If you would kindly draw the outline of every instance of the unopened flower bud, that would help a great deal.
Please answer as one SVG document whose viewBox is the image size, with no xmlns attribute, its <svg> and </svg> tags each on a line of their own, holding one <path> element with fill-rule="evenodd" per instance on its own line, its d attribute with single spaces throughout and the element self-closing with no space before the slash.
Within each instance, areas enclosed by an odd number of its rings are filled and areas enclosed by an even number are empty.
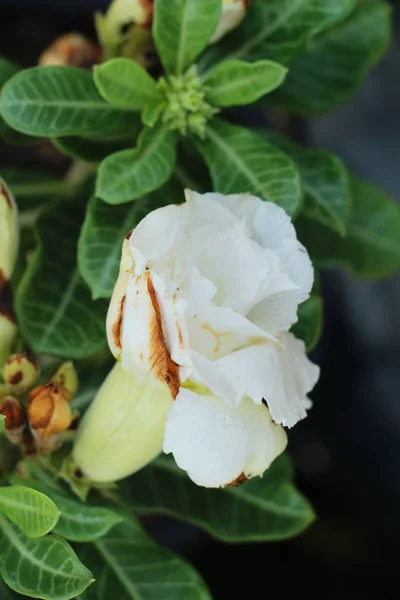
<svg viewBox="0 0 400 600">
<path fill-rule="evenodd" d="M 32 355 L 25 353 L 14 354 L 8 358 L 4 366 L 3 373 L 4 380 L 14 391 L 20 393 L 29 390 L 36 382 L 40 374 L 40 370 Z"/>
<path fill-rule="evenodd" d="M 85 416 L 79 428 L 73 452 L 73 460 L 87 479 L 97 482 L 111 482 L 125 477 L 143 467 L 162 451 L 166 415 L 174 400 L 167 386 L 147 377 L 141 378 L 123 369 L 120 364 L 116 363 Z"/>
<path fill-rule="evenodd" d="M 13 197 L 3 180 L 0 179 L 0 369 L 11 352 L 12 343 L 16 333 L 16 327 L 12 307 L 12 293 L 9 279 L 12 275 L 17 257 L 19 244 L 18 210 Z"/>
<path fill-rule="evenodd" d="M 23 432 L 26 422 L 25 411 L 17 399 L 12 396 L 7 396 L 0 402 L 0 414 L 5 417 L 5 432 L 9 440 L 14 444 L 19 444 L 22 442 Z"/>
<path fill-rule="evenodd" d="M 59 434 L 65 431 L 70 427 L 73 416 L 69 403 L 71 395 L 60 384 L 52 382 L 38 387 L 30 393 L 27 412 L 32 434 L 34 435 L 36 446 L 38 450 L 47 451 L 56 450 L 59 446 Z"/>
<path fill-rule="evenodd" d="M 101 51 L 100 47 L 81 35 L 76 33 L 65 34 L 56 39 L 40 56 L 39 61 L 39 66 L 71 66 L 85 69 L 89 69 L 101 60 Z"/>
<path fill-rule="evenodd" d="M 64 390 L 68 396 L 69 401 L 76 394 L 78 387 L 78 376 L 75 368 L 72 362 L 69 361 L 62 364 L 57 370 L 51 378 L 51 382 L 60 385 Z"/>
<path fill-rule="evenodd" d="M 222 0 L 222 6 L 220 20 L 218 26 L 213 35 L 211 43 L 214 43 L 218 41 L 228 33 L 237 27 L 243 20 L 251 0 Z"/>
</svg>

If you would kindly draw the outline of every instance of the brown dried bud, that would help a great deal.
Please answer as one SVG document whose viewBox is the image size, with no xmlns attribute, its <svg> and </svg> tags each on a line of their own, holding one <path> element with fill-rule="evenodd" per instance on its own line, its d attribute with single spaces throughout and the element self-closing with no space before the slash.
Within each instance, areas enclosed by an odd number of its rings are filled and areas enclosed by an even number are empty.
<svg viewBox="0 0 400 600">
<path fill-rule="evenodd" d="M 3 374 L 4 379 L 13 390 L 17 392 L 23 392 L 29 390 L 36 382 L 40 374 L 40 370 L 32 355 L 25 353 L 11 355 L 4 365 Z"/>
<path fill-rule="evenodd" d="M 64 387 L 57 383 L 52 382 L 48 384 L 39 386 L 29 394 L 29 400 L 27 412 L 30 425 L 38 449 L 46 451 L 56 449 L 59 445 L 59 434 L 65 431 L 70 427 L 73 417 L 69 402 L 71 396 Z"/>
<path fill-rule="evenodd" d="M 24 409 L 16 398 L 12 396 L 7 396 L 1 401 L 0 408 L 0 414 L 5 417 L 5 432 L 9 440 L 14 444 L 20 444 L 23 436 L 23 430 L 26 424 L 26 417 Z"/>
<path fill-rule="evenodd" d="M 44 66 L 71 66 L 85 69 L 89 69 L 101 60 L 101 50 L 99 46 L 93 43 L 80 34 L 72 33 L 65 34 L 56 39 L 42 54 L 39 59 L 39 65 Z"/>
</svg>

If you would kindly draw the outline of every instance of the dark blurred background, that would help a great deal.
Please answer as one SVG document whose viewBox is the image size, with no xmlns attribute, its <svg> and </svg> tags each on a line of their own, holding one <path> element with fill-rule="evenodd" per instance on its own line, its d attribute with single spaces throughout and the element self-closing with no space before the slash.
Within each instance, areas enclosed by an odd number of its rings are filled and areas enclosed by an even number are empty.
<svg viewBox="0 0 400 600">
<path fill-rule="evenodd" d="M 382 283 L 356 282 L 345 273 L 333 270 L 323 274 L 322 283 L 325 302 L 325 321 L 323 338 L 312 358 L 322 366 L 322 378 L 313 396 L 314 406 L 309 417 L 291 432 L 290 448 L 296 467 L 298 485 L 315 506 L 319 520 L 304 534 L 289 542 L 252 545 L 223 545 L 192 527 L 161 518 L 151 521 L 147 526 L 162 543 L 187 556 L 204 576 L 216 600 L 234 599 L 256 595 L 261 597 L 277 593 L 282 600 L 290 598 L 336 600 L 387 600 L 400 598 L 399 548 L 400 518 L 400 275 Z M 307 144 L 334 150 L 357 172 L 380 186 L 400 201 L 400 5 L 394 1 L 394 32 L 391 50 L 353 99 L 326 117 L 303 123 Z M 0 54 L 27 66 L 35 64 L 40 53 L 58 34 L 78 30 L 94 38 L 91 11 L 107 7 L 108 0 L 0 0 Z M 66 161 L 49 154 L 49 147 L 37 152 L 24 148 L 4 146 L 0 147 L 0 164 L 35 167 L 51 159 L 55 170 L 63 171 Z"/>
</svg>

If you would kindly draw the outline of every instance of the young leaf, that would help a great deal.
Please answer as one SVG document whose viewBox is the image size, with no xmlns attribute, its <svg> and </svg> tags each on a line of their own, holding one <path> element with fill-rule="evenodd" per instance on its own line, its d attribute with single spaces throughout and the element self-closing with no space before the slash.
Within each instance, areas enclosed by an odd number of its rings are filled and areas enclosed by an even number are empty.
<svg viewBox="0 0 400 600">
<path fill-rule="evenodd" d="M 156 123 L 166 107 L 166 103 L 162 102 L 153 102 L 146 105 L 143 110 L 141 115 L 142 121 L 147 127 L 153 127 Z"/>
<path fill-rule="evenodd" d="M 109 104 L 99 95 L 90 73 L 84 70 L 65 66 L 48 66 L 29 69 L 20 72 L 7 82 L 2 91 L 0 98 L 0 111 L 5 121 L 14 129 L 33 136 L 57 137 L 71 135 L 104 135 L 127 131 L 134 126 L 137 118 L 134 112 L 123 110 Z"/>
<path fill-rule="evenodd" d="M 63 198 L 68 198 L 71 194 L 71 188 L 67 183 L 56 178 L 53 174 L 39 171 L 16 169 L 1 169 L 1 177 L 6 181 L 12 192 L 17 202 L 20 211 L 28 210 L 39 207 L 43 205 L 50 205 Z"/>
<path fill-rule="evenodd" d="M 346 100 L 357 90 L 368 74 L 374 64 L 378 62 L 386 51 L 391 38 L 391 18 L 389 5 L 379 0 L 365 0 L 358 3 L 358 7 L 347 21 L 315 38 L 305 54 L 296 60 L 291 66 L 290 72 L 282 88 L 263 102 L 268 104 L 272 103 L 291 112 L 306 116 L 321 115 L 330 111 L 336 106 Z"/>
<path fill-rule="evenodd" d="M 204 529 L 218 539 L 229 542 L 271 541 L 288 538 L 301 532 L 312 522 L 314 515 L 311 507 L 291 483 L 292 471 L 287 457 L 283 456 L 277 459 L 262 478 L 254 478 L 241 487 L 228 487 L 222 490 L 205 489 L 194 485 L 183 471 L 177 467 L 174 461 L 162 456 L 121 486 L 125 502 L 136 511 L 153 513 L 162 512 L 190 522 Z"/>
<path fill-rule="evenodd" d="M 81 274 L 90 287 L 94 299 L 103 298 L 110 298 L 118 275 L 121 253 L 122 243 L 125 237 L 138 222 L 142 218 L 147 214 L 146 210 L 147 204 L 142 198 L 133 203 L 116 206 L 111 206 L 94 197 L 88 204 L 86 216 L 81 232 L 78 247 L 78 263 Z"/>
<path fill-rule="evenodd" d="M 153 129 L 145 129 L 141 134 L 136 148 L 115 153 L 104 160 L 101 164 L 99 169 L 96 187 L 96 195 L 109 204 L 121 204 L 136 199 L 149 192 L 158 188 L 169 179 L 174 167 L 176 158 L 176 136 L 163 127 L 157 127 Z"/>
<path fill-rule="evenodd" d="M 105 100 L 118 107 L 123 108 L 140 111 L 148 104 L 158 100 L 160 95 L 155 82 L 145 69 L 134 61 L 127 58 L 116 58 L 94 67 L 94 81 L 98 90 Z"/>
<path fill-rule="evenodd" d="M 275 146 L 271 144 L 255 133 L 245 128 L 236 126 L 214 119 L 207 129 L 205 141 L 195 141 L 209 168 L 215 191 L 226 194 L 249 192 L 265 200 L 274 202 L 284 208 L 288 214 L 293 215 L 299 210 L 302 200 L 302 184 L 300 175 L 292 159 Z"/>
<path fill-rule="evenodd" d="M 20 67 L 16 64 L 12 62 L 8 61 L 4 59 L 0 59 L 0 91 L 4 86 L 7 81 L 20 70 Z M 5 134 L 9 129 L 6 123 L 0 117 L 0 133 Z"/>
<path fill-rule="evenodd" d="M 248 63 L 243 61 L 233 60 L 221 63 L 214 69 L 210 73 L 204 80 L 204 85 L 207 86 L 207 99 L 213 106 L 223 107 L 239 105 L 246 105 L 256 101 L 261 97 L 270 92 L 282 84 L 287 73 L 287 69 L 281 65 L 272 61 L 262 60 L 252 63 Z"/>
<path fill-rule="evenodd" d="M 94 581 L 91 572 L 83 565 L 67 542 L 57 536 L 51 535 L 36 539 L 29 539 L 4 517 L 0 515 L 0 523 L 2 534 L 0 540 L 0 573 L 5 583 L 14 591 L 35 598 L 45 598 L 49 600 L 68 600 L 75 597 L 81 593 Z"/>
<path fill-rule="evenodd" d="M 320 338 L 322 332 L 323 318 L 323 299 L 318 295 L 312 295 L 298 307 L 298 320 L 292 328 L 294 335 L 304 341 L 308 352 L 310 352 L 317 344 Z"/>
<path fill-rule="evenodd" d="M 153 34 L 156 47 L 166 71 L 173 74 L 182 75 L 206 46 L 215 30 L 218 24 L 221 8 L 221 0 L 173 0 L 155 0 L 155 11 L 153 25 Z"/>
<path fill-rule="evenodd" d="M 107 307 L 106 302 L 92 302 L 89 290 L 80 277 L 76 263 L 77 244 L 82 218 L 79 210 L 73 205 L 63 205 L 45 213 L 40 218 L 36 226 L 37 248 L 17 291 L 16 298 L 16 309 L 18 322 L 24 337 L 35 352 L 73 359 L 84 358 L 92 355 L 106 346 L 104 323 Z"/>
<path fill-rule="evenodd" d="M 24 532 L 29 537 L 39 537 L 45 535 L 54 528 L 60 515 L 60 512 L 52 500 L 42 493 L 31 488 L 18 485 L 5 487 L 0 487 L 0 513 L 4 514 Z"/>
<path fill-rule="evenodd" d="M 204 58 L 200 62 L 202 69 L 207 68 L 214 63 L 229 58 L 248 60 L 271 59 L 283 64 L 287 64 L 297 55 L 304 50 L 309 40 L 315 35 L 325 29 L 332 26 L 347 16 L 355 5 L 355 0 L 254 0 L 250 5 L 247 15 L 242 24 L 216 46 L 209 49 Z"/>
<path fill-rule="evenodd" d="M 86 545 L 81 554 L 82 559 L 90 566 L 99 582 L 97 589 L 93 588 L 97 595 L 95 600 L 108 600 L 113 597 L 122 600 L 211 600 L 210 596 L 204 583 L 194 569 L 181 558 L 160 546 L 148 537 L 137 521 L 125 517 L 123 523 L 119 524 L 106 536 L 94 542 L 92 548 Z M 90 591 L 87 597 L 91 598 Z"/>
<path fill-rule="evenodd" d="M 343 237 L 346 233 L 352 210 L 352 195 L 349 174 L 343 162 L 334 154 L 327 151 L 303 148 L 285 137 L 274 132 L 267 132 L 266 137 L 270 142 L 275 144 L 290 156 L 296 164 L 303 178 L 304 190 L 304 203 L 302 209 L 302 215 L 317 221 L 336 232 Z"/>
<path fill-rule="evenodd" d="M 365 278 L 380 278 L 388 276 L 395 272 L 400 266 L 400 209 L 390 197 L 381 190 L 371 184 L 353 176 L 352 186 L 354 205 L 353 213 L 348 230 L 347 237 L 343 239 L 325 227 L 305 217 L 300 217 L 296 223 L 296 229 L 301 240 L 308 250 L 313 260 L 316 265 L 343 265 L 356 275 Z"/>
</svg>

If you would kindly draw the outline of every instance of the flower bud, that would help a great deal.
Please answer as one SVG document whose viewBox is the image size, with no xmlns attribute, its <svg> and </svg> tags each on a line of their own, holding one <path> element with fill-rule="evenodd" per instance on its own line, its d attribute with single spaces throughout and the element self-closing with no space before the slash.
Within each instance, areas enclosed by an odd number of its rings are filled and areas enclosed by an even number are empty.
<svg viewBox="0 0 400 600">
<path fill-rule="evenodd" d="M 76 394 L 78 387 L 78 378 L 76 370 L 72 362 L 65 362 L 60 366 L 51 378 L 51 382 L 60 385 L 69 397 L 69 401 Z"/>
<path fill-rule="evenodd" d="M 222 5 L 220 21 L 217 28 L 212 37 L 211 43 L 214 43 L 220 40 L 224 36 L 239 25 L 245 17 L 247 9 L 251 0 L 222 0 Z"/>
<path fill-rule="evenodd" d="M 166 414 L 174 401 L 167 385 L 156 382 L 154 379 L 146 377 L 141 378 L 123 369 L 117 362 L 102 386 L 80 425 L 73 451 L 73 459 L 86 478 L 96 482 L 111 482 L 123 478 L 140 469 L 157 456 L 162 450 Z"/>
<path fill-rule="evenodd" d="M 5 417 L 5 430 L 8 440 L 14 444 L 21 444 L 23 437 L 23 430 L 26 424 L 26 420 L 25 411 L 17 399 L 12 396 L 7 396 L 0 402 L 0 414 Z"/>
<path fill-rule="evenodd" d="M 4 366 L 3 375 L 5 382 L 11 387 L 13 391 L 20 393 L 29 390 L 36 382 L 40 374 L 40 370 L 31 354 L 24 353 L 19 354 L 14 354 L 8 358 Z"/>
<path fill-rule="evenodd" d="M 29 394 L 29 400 L 27 412 L 32 434 L 34 435 L 36 446 L 38 450 L 47 451 L 56 450 L 59 446 L 59 434 L 65 431 L 70 427 L 73 416 L 69 403 L 70 397 L 70 393 L 57 383 L 51 382 L 47 384 L 39 386 Z"/>
<path fill-rule="evenodd" d="M 60 36 L 40 55 L 39 62 L 39 66 L 71 66 L 85 69 L 89 69 L 101 60 L 101 49 L 98 45 L 93 43 L 80 34 L 75 33 L 71 33 Z"/>
</svg>

